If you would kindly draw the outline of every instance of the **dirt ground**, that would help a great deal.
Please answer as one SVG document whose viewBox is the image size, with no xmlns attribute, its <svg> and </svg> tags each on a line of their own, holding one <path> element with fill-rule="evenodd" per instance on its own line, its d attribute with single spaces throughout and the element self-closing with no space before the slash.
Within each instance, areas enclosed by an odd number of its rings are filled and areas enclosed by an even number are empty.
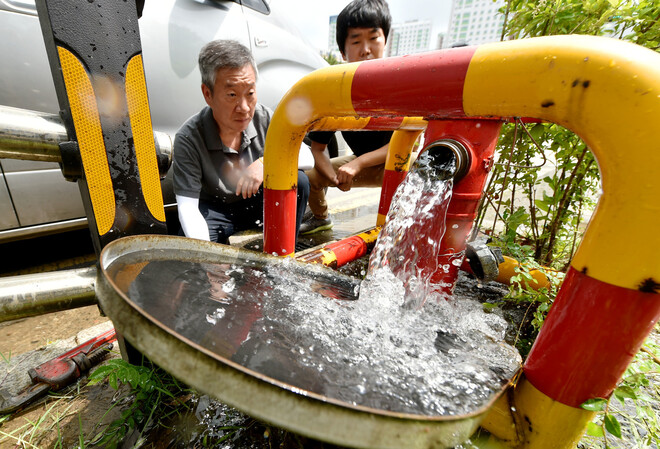
<svg viewBox="0 0 660 449">
<path fill-rule="evenodd" d="M 58 447 L 58 441 L 70 443 L 71 448 L 78 440 L 82 429 L 85 434 L 92 435 L 95 430 L 117 418 L 121 410 L 109 407 L 117 393 L 105 383 L 87 387 L 85 379 L 75 384 L 36 402 L 11 416 L 5 423 L 0 420 L 0 448 L 45 448 Z M 0 351 L 2 355 L 0 375 L 0 392 L 4 398 L 18 393 L 30 383 L 29 370 L 112 328 L 111 322 L 100 314 L 96 305 L 82 308 L 17 320 L 0 324 Z M 117 353 L 108 357 L 118 357 Z"/>
<path fill-rule="evenodd" d="M 54 341 L 67 339 L 81 331 L 107 321 L 107 317 L 102 317 L 97 306 L 89 306 L 76 309 L 13 321 L 6 323 L 0 323 L 0 351 L 6 358 L 13 357 L 44 346 Z"/>
</svg>

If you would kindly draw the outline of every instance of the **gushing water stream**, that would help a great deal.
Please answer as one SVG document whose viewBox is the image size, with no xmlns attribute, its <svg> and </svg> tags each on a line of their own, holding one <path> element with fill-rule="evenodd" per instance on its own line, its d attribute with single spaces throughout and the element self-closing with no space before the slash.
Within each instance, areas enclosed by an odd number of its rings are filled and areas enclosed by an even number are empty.
<svg viewBox="0 0 660 449">
<path fill-rule="evenodd" d="M 325 400 L 373 409 L 429 416 L 461 416 L 482 409 L 514 374 L 520 365 L 520 357 L 516 350 L 503 343 L 507 324 L 496 315 L 484 313 L 480 303 L 471 299 L 447 300 L 435 292 L 427 279 L 430 271 L 416 262 L 433 257 L 444 232 L 438 212 L 446 209 L 452 182 L 423 175 L 407 177 L 397 193 L 391 215 L 371 260 L 369 274 L 364 282 L 326 270 L 289 260 L 268 264 L 237 260 L 204 263 L 182 260 L 176 252 L 144 253 L 120 259 L 108 269 L 111 278 L 120 279 L 139 272 L 130 283 L 124 282 L 126 295 L 151 318 L 170 328 L 184 339 L 219 357 L 237 363 L 261 377 L 303 394 L 318 395 Z"/>
<path fill-rule="evenodd" d="M 373 280 L 381 270 L 387 270 L 403 283 L 405 290 L 404 307 L 418 309 L 423 305 L 434 289 L 431 283 L 431 276 L 438 268 L 437 263 L 441 240 L 445 232 L 445 217 L 451 196 L 453 183 L 452 175 L 455 168 L 455 158 L 448 159 L 442 163 L 438 163 L 427 153 L 422 154 L 415 162 L 414 166 L 396 192 L 384 227 L 381 231 L 378 240 L 370 258 L 367 281 Z M 369 296 L 370 281 L 362 289 L 361 297 Z M 460 264 L 462 255 L 457 254 L 452 263 Z M 449 267 L 440 267 L 441 270 L 448 271 Z"/>
</svg>

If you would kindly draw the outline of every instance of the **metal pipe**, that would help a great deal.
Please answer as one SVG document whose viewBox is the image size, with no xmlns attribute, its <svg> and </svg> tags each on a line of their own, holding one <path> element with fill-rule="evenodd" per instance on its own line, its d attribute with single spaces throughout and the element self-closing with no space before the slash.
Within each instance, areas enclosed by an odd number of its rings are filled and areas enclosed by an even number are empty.
<svg viewBox="0 0 660 449">
<path fill-rule="evenodd" d="M 59 143 L 67 140 L 67 134 L 60 118 L 56 115 L 43 113 L 4 106 L 0 106 L 0 158 L 4 158 L 53 162 L 61 162 Z"/>
<path fill-rule="evenodd" d="M 0 322 L 29 317 L 96 304 L 95 287 L 97 267 L 88 267 L 76 269 L 0 278 Z"/>
<path fill-rule="evenodd" d="M 320 248 L 316 248 L 300 254 L 295 255 L 297 260 L 308 263 L 318 263 L 335 269 L 343 266 L 369 253 L 374 247 L 381 228 L 380 225 L 344 239 L 330 243 Z"/>
<path fill-rule="evenodd" d="M 451 200 L 446 207 L 446 213 L 439 204 L 435 212 L 438 217 L 444 217 L 445 232 L 440 243 L 439 256 L 433 263 L 437 268 L 431 279 L 438 290 L 450 294 L 453 290 L 458 277 L 459 266 L 462 261 L 468 238 L 472 230 L 482 192 L 490 169 L 488 162 L 492 158 L 502 122 L 491 120 L 452 120 L 450 121 L 430 121 L 425 134 L 425 141 L 433 142 L 429 149 L 442 159 L 438 161 L 456 159 L 456 168 Z M 418 261 L 423 264 L 432 261 Z M 435 177 L 440 178 L 439 173 Z M 450 175 L 446 172 L 445 177 Z"/>
<path fill-rule="evenodd" d="M 438 179 L 443 179 L 447 180 L 451 178 L 457 181 L 464 177 L 468 172 L 470 165 L 470 154 L 463 144 L 453 139 L 440 139 L 426 146 L 422 153 L 428 155 L 428 166 L 426 170 L 422 170 L 423 158 L 418 158 L 413 166 L 420 172 L 433 176 Z"/>
<path fill-rule="evenodd" d="M 4 106 L 0 106 L 0 158 L 40 161 L 62 163 L 59 144 L 68 141 L 66 130 L 59 116 L 45 113 Z M 159 155 L 159 169 L 161 176 L 165 175 L 171 164 L 172 154 L 172 140 L 168 134 L 160 132 L 154 132 L 154 138 L 157 151 Z"/>
</svg>

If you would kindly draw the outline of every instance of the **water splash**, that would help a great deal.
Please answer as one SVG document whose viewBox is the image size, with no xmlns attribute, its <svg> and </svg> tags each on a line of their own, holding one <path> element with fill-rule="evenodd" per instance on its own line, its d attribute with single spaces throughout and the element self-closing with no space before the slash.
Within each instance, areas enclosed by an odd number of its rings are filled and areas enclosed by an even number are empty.
<svg viewBox="0 0 660 449">
<path fill-rule="evenodd" d="M 389 270 L 380 270 L 367 281 L 371 294 L 366 298 L 361 291 L 359 300 L 350 302 L 318 301 L 300 296 L 292 301 L 288 300 L 300 286 L 284 282 L 276 287 L 278 302 L 265 304 L 264 317 L 273 332 L 283 328 L 288 330 L 285 346 L 297 341 L 296 363 L 319 374 L 324 395 L 352 404 L 398 412 L 429 415 L 463 415 L 478 409 L 514 374 L 520 363 L 516 351 L 502 343 L 507 324 L 495 314 L 485 315 L 480 303 L 472 299 L 451 302 L 442 300 L 429 301 L 424 307 L 423 313 L 410 311 L 404 307 L 405 287 Z M 271 344 L 278 345 L 282 343 L 273 338 Z"/>
<path fill-rule="evenodd" d="M 445 232 L 445 218 L 452 191 L 453 182 L 451 175 L 455 169 L 455 159 L 450 159 L 439 165 L 429 154 L 423 153 L 416 161 L 414 166 L 396 191 L 386 221 L 370 258 L 367 279 L 374 277 L 379 270 L 388 270 L 405 284 L 405 308 L 420 309 L 434 288 L 431 284 L 431 275 L 438 270 L 437 262 L 441 242 Z M 361 295 L 370 294 L 363 286 Z M 439 267 L 447 271 L 450 267 Z"/>
</svg>

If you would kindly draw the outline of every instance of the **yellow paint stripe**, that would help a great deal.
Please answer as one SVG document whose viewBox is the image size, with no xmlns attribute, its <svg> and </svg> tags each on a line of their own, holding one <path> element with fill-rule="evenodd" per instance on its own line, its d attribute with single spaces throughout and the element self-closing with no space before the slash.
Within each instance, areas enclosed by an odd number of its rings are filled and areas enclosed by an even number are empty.
<svg viewBox="0 0 660 449">
<path fill-rule="evenodd" d="M 573 267 L 598 280 L 626 288 L 636 289 L 645 279 L 660 280 L 660 259 L 657 255 L 660 241 L 657 224 L 660 220 L 660 205 L 657 194 L 660 189 L 660 177 L 657 173 L 660 162 L 660 137 L 656 124 L 660 122 L 660 55 L 642 47 L 616 40 L 585 36 L 554 36 L 483 45 L 476 50 L 468 69 L 464 89 L 464 110 L 470 116 L 534 117 L 554 122 L 578 133 L 593 151 L 601 169 L 603 194 L 580 247 L 572 262 Z"/>
<path fill-rule="evenodd" d="M 388 152 L 385 164 L 385 170 L 398 171 L 408 171 L 410 166 L 412 149 L 414 144 L 422 131 L 420 130 L 409 131 L 405 130 L 396 130 L 393 134 L 389 144 Z"/>
<path fill-rule="evenodd" d="M 286 94 L 274 114 L 268 131 L 265 145 L 264 166 L 265 179 L 263 187 L 274 190 L 289 190 L 297 181 L 297 170 L 298 152 L 305 134 L 312 123 L 324 117 L 341 116 L 357 116 L 352 104 L 351 95 L 352 78 L 359 63 L 351 63 L 332 66 L 317 70 L 296 83 Z"/>
<path fill-rule="evenodd" d="M 126 73 L 126 96 L 134 143 L 135 151 L 143 196 L 150 213 L 158 220 L 165 222 L 165 215 L 155 146 L 146 85 L 141 55 L 136 55 L 128 63 Z"/>
<path fill-rule="evenodd" d="M 314 122 L 308 130 L 358 130 L 362 129 L 368 125 L 370 121 L 370 118 L 346 117 L 324 117 Z"/>
<path fill-rule="evenodd" d="M 330 251 L 322 247 L 321 252 L 322 256 L 321 257 L 321 261 L 322 265 L 326 266 L 330 266 L 331 264 L 336 263 L 337 259 L 336 255 L 334 251 Z"/>
<path fill-rule="evenodd" d="M 375 242 L 377 239 L 381 230 L 381 226 L 377 226 L 369 230 L 357 234 L 357 237 L 361 238 L 364 242 L 368 245 Z"/>
<path fill-rule="evenodd" d="M 110 174 L 96 99 L 90 79 L 85 69 L 78 59 L 65 48 L 58 47 L 58 51 L 63 75 L 79 148 L 98 232 L 101 236 L 109 232 L 115 220 L 115 201 L 113 185 Z"/>
<path fill-rule="evenodd" d="M 519 449 L 573 449 L 581 439 L 587 425 L 595 416 L 594 412 L 568 406 L 553 400 L 538 390 L 523 377 L 514 388 L 512 402 L 510 394 L 505 393 L 496 403 L 482 422 L 482 426 L 493 435 Z"/>
</svg>

